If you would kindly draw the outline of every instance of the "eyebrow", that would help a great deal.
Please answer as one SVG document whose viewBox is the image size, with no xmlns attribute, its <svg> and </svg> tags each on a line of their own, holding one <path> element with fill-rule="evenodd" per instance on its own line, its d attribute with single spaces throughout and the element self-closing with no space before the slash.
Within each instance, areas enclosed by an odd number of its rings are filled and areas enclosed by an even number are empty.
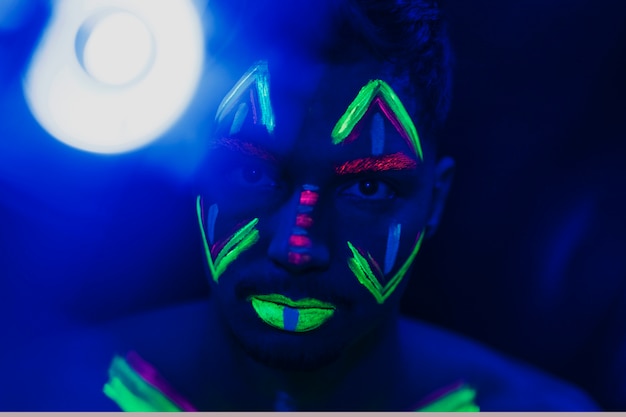
<svg viewBox="0 0 626 417">
<path fill-rule="evenodd" d="M 402 152 L 397 152 L 397 153 L 378 156 L 361 158 L 345 162 L 342 164 L 335 166 L 335 173 L 338 175 L 351 175 L 366 172 L 373 172 L 396 171 L 411 170 L 417 168 L 417 162 L 413 159 Z"/>
<path fill-rule="evenodd" d="M 278 157 L 273 153 L 262 146 L 251 142 L 236 138 L 229 138 L 223 137 L 215 141 L 215 146 L 219 146 L 245 155 L 259 158 L 269 162 L 275 163 L 278 162 Z"/>
</svg>

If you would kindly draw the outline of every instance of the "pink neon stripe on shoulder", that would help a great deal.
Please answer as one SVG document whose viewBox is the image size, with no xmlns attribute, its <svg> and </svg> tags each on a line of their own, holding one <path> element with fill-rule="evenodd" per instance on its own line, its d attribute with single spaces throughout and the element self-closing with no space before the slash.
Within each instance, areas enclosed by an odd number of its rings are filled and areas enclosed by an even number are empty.
<svg viewBox="0 0 626 417">
<path fill-rule="evenodd" d="M 177 405 L 184 411 L 191 412 L 198 411 L 184 397 L 177 393 L 152 365 L 147 362 L 135 352 L 133 351 L 126 354 L 126 360 L 131 367 L 147 382 L 160 391 Z"/>
<path fill-rule="evenodd" d="M 455 391 L 464 386 L 464 381 L 460 380 L 449 385 L 439 389 L 433 392 L 421 400 L 413 409 L 419 409 L 436 401 Z"/>
</svg>

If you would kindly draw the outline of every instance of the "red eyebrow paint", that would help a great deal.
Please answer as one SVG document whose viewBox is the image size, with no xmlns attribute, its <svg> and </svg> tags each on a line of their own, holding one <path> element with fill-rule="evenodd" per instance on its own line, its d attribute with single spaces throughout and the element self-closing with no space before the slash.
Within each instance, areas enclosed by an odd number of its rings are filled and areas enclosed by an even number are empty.
<svg viewBox="0 0 626 417">
<path fill-rule="evenodd" d="M 349 161 L 335 167 L 335 173 L 339 175 L 346 175 L 355 174 L 366 172 L 396 171 L 414 169 L 417 167 L 417 162 L 402 152 L 397 152 L 397 153 L 381 156 L 361 158 Z"/>
<path fill-rule="evenodd" d="M 236 138 L 221 138 L 215 141 L 216 145 L 250 156 L 256 157 L 271 162 L 277 162 L 278 158 L 273 154 L 262 147 L 256 144 Z"/>
</svg>

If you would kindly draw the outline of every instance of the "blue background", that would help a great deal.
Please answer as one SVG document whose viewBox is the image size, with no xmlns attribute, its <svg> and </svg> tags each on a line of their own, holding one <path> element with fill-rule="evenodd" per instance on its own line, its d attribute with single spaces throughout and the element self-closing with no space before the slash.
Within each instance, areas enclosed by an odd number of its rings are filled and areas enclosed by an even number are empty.
<svg viewBox="0 0 626 417">
<path fill-rule="evenodd" d="M 405 312 L 477 339 L 508 354 L 528 361 L 585 388 L 604 408 L 626 410 L 626 234 L 624 185 L 626 178 L 626 116 L 626 4 L 610 0 L 445 1 L 457 61 L 453 107 L 443 147 L 457 159 L 457 174 L 441 229 L 431 242 L 425 244 L 403 305 Z M 180 128 L 148 147 L 126 155 L 104 156 L 74 150 L 52 139 L 34 121 L 22 96 L 20 78 L 48 11 L 43 2 L 37 2 L 20 28 L 0 31 L 0 289 L 3 338 L 13 346 L 25 345 L 64 328 L 95 324 L 139 311 L 206 296 L 201 248 L 195 222 L 193 174 L 200 146 Z"/>
</svg>

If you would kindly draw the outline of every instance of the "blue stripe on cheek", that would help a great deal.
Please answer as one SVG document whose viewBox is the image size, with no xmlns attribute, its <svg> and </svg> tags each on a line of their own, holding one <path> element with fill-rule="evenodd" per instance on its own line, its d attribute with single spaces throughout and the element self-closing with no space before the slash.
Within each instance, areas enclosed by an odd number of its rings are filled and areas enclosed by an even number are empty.
<svg viewBox="0 0 626 417">
<path fill-rule="evenodd" d="M 288 331 L 295 331 L 298 323 L 299 318 L 299 314 L 298 310 L 285 306 L 283 312 L 283 317 L 284 329 Z"/>
</svg>

